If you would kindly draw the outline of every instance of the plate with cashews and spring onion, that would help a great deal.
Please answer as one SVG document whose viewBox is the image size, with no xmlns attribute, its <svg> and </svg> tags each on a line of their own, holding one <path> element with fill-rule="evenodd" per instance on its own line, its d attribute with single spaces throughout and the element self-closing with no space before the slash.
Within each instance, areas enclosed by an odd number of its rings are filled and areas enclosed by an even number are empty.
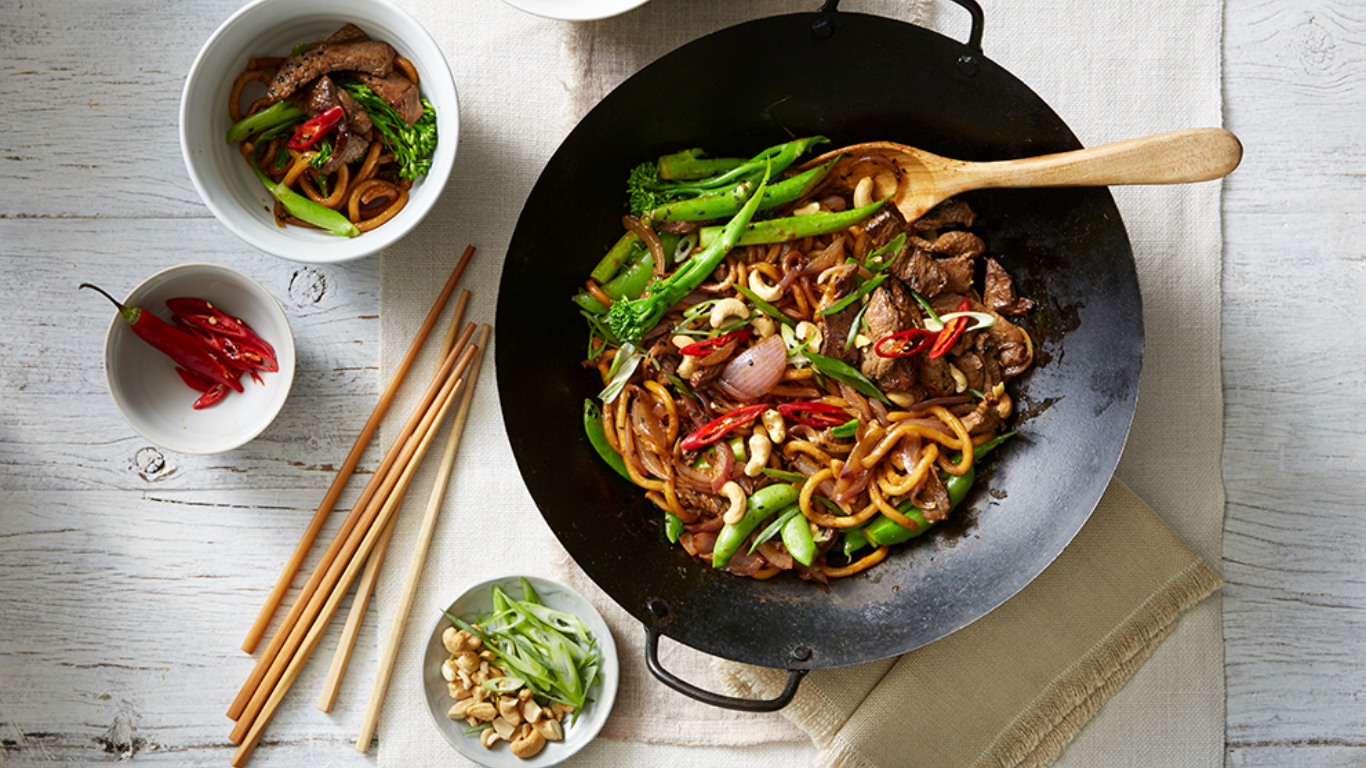
<svg viewBox="0 0 1366 768">
<path fill-rule="evenodd" d="M 494 578 L 473 585 L 440 614 L 428 641 L 422 669 L 424 690 L 433 721 L 444 737 L 462 756 L 489 768 L 554 766 L 576 753 L 596 737 L 611 712 L 620 676 L 615 645 L 603 618 L 583 596 L 562 583 L 540 577 L 513 574 Z"/>
</svg>

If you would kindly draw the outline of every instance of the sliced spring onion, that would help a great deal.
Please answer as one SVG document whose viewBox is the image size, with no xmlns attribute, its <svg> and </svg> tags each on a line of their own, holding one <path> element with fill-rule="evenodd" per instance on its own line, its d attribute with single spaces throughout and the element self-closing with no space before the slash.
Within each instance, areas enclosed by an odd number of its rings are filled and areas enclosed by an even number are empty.
<svg viewBox="0 0 1366 768">
<path fill-rule="evenodd" d="M 821 373 L 848 385 L 863 395 L 887 402 L 887 396 L 875 385 L 858 371 L 843 361 L 806 351 L 805 355 L 813 366 Z"/>
<path fill-rule="evenodd" d="M 795 326 L 796 322 L 776 307 L 761 298 L 751 290 L 738 284 L 733 286 L 735 290 L 747 299 L 760 311 L 785 325 Z"/>
<path fill-rule="evenodd" d="M 870 253 L 860 265 L 872 272 L 877 273 L 894 263 L 904 246 L 907 238 L 906 233 L 901 233 L 892 240 Z M 851 257 L 849 261 L 857 261 Z"/>
<path fill-rule="evenodd" d="M 823 316 L 833 314 L 844 309 L 854 302 L 869 294 L 886 280 L 887 275 L 879 274 L 864 283 L 842 299 L 827 307 L 816 312 L 817 315 Z"/>
<path fill-rule="evenodd" d="M 806 476 L 798 472 L 763 467 L 760 471 L 766 475 L 773 478 L 784 482 L 795 483 L 803 483 L 807 480 Z"/>
<path fill-rule="evenodd" d="M 673 256 L 673 264 L 678 265 L 685 261 L 690 257 L 698 242 L 698 236 L 695 232 L 686 235 L 681 238 L 677 244 Z"/>
<path fill-rule="evenodd" d="M 645 356 L 645 355 L 628 342 L 621 345 L 609 369 L 609 381 L 605 388 L 600 392 L 599 397 L 604 403 L 609 403 L 615 400 L 622 390 Z"/>
<path fill-rule="evenodd" d="M 795 505 L 780 513 L 776 519 L 758 534 L 749 550 L 750 554 L 754 553 L 761 544 L 771 539 L 778 534 L 786 524 L 796 516 L 802 514 L 800 505 Z"/>
<path fill-rule="evenodd" d="M 927 330 L 938 332 L 948 323 L 958 318 L 970 318 L 977 321 L 976 325 L 964 328 L 962 332 L 966 332 L 988 328 L 995 324 L 996 318 L 989 313 L 972 311 L 950 312 L 936 318 L 932 317 L 925 320 L 925 326 Z"/>
</svg>

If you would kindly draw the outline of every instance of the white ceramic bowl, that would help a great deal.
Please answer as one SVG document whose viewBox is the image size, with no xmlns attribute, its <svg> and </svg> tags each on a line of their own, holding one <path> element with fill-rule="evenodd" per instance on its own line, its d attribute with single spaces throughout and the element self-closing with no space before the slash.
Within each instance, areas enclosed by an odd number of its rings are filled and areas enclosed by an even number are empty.
<svg viewBox="0 0 1366 768">
<path fill-rule="evenodd" d="M 585 707 L 574 724 L 564 720 L 564 741 L 547 743 L 543 750 L 532 759 L 522 759 L 511 753 L 506 742 L 500 740 L 491 750 L 482 746 L 477 735 L 463 735 L 469 727 L 465 721 L 448 719 L 447 714 L 454 702 L 441 671 L 441 665 L 450 656 L 442 642 L 442 632 L 453 624 L 444 615 L 439 617 L 429 638 L 422 666 L 423 685 L 429 709 L 437 728 L 451 745 L 464 757 L 488 768 L 542 768 L 558 764 L 575 754 L 595 738 L 611 713 L 619 681 L 619 669 L 615 646 L 608 627 L 596 609 L 580 594 L 564 584 L 540 577 L 513 574 L 490 579 L 471 586 L 445 610 L 449 613 L 469 622 L 492 610 L 491 587 L 496 584 L 516 600 L 523 597 L 521 579 L 526 577 L 544 605 L 575 615 L 589 627 L 597 639 L 601 655 L 599 682 L 589 689 L 590 704 Z"/>
<path fill-rule="evenodd" d="M 573 21 L 585 21 L 603 19 L 621 14 L 645 4 L 646 0 L 504 0 L 507 4 L 533 14 L 549 18 Z"/>
<path fill-rule="evenodd" d="M 279 257 L 307 263 L 336 263 L 371 255 L 396 242 L 420 222 L 437 201 L 450 176 L 459 136 L 459 110 L 455 86 L 447 61 L 434 40 L 411 15 L 386 0 L 256 0 L 237 11 L 219 27 L 201 49 L 190 70 L 183 89 L 180 116 L 181 149 L 194 187 L 218 220 L 252 246 Z M 253 56 L 287 55 L 296 44 L 324 39 L 350 21 L 375 40 L 387 42 L 415 65 L 420 77 L 420 90 L 437 111 L 438 141 L 430 170 L 413 185 L 407 205 L 392 221 L 354 238 L 346 238 L 303 227 L 277 227 L 270 212 L 273 200 L 242 157 L 237 145 L 226 142 L 226 132 L 232 125 L 227 106 L 233 82 Z"/>
<path fill-rule="evenodd" d="M 261 373 L 262 385 L 243 375 L 244 393 L 233 392 L 211 407 L 196 411 L 191 406 L 200 395 L 179 379 L 174 361 L 135 335 L 126 321 L 110 306 L 113 317 L 106 338 L 104 353 L 105 372 L 111 396 L 129 425 L 153 444 L 175 452 L 189 454 L 214 454 L 237 448 L 259 435 L 276 417 L 290 392 L 295 368 L 295 350 L 291 331 L 281 307 L 262 286 L 237 271 L 211 264 L 183 264 L 149 277 L 122 300 L 126 307 L 138 307 L 172 323 L 173 316 L 166 306 L 166 300 L 178 297 L 201 298 L 244 322 L 275 348 L 279 367 L 277 372 Z"/>
</svg>

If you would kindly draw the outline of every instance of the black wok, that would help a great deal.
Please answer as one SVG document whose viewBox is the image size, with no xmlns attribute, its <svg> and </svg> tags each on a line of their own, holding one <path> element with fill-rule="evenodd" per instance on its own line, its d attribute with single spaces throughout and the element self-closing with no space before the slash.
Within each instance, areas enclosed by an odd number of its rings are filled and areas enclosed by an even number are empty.
<svg viewBox="0 0 1366 768">
<path fill-rule="evenodd" d="M 746 155 L 791 137 L 824 133 L 834 146 L 885 139 L 968 160 L 999 160 L 1081 148 L 1067 126 L 1030 89 L 981 54 L 982 14 L 972 0 L 955 0 L 974 15 L 968 45 L 896 20 L 832 10 L 764 19 L 728 28 L 684 46 L 627 80 L 588 114 L 551 158 L 524 206 L 503 269 L 497 313 L 497 378 L 507 433 L 525 481 L 545 520 L 580 567 L 613 599 L 645 625 L 650 668 L 664 683 L 716 705 L 753 710 L 779 709 L 791 699 L 805 671 L 882 659 L 917 649 L 980 618 L 1028 584 L 1060 553 L 1088 518 L 1112 475 L 1128 433 L 1138 389 L 1143 338 L 1139 290 L 1130 245 L 1115 204 L 1106 188 L 984 191 L 964 196 L 981 216 L 974 228 L 1016 279 L 1019 290 L 1042 304 L 1027 321 L 1037 346 L 1037 366 L 1013 386 L 1021 435 L 989 462 L 961 512 L 862 575 L 833 581 L 827 590 L 787 576 L 761 582 L 720 573 L 667 544 L 660 529 L 661 512 L 599 459 L 582 434 L 581 403 L 601 387 L 595 373 L 581 368 L 587 332 L 569 299 L 620 232 L 624 180 L 631 166 L 664 153 L 697 145 L 717 156 Z M 768 701 L 740 700 L 697 689 L 661 668 L 656 651 L 660 634 L 725 659 L 791 671 L 785 694 Z"/>
</svg>

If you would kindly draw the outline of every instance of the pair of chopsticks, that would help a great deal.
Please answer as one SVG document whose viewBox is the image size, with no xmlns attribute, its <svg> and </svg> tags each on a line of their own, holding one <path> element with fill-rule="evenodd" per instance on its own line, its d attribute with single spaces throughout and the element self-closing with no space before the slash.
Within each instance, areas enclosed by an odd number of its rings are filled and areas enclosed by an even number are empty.
<svg viewBox="0 0 1366 768">
<path fill-rule="evenodd" d="M 366 569 L 318 707 L 330 711 L 348 659 L 407 487 L 439 428 L 459 396 L 458 416 L 449 436 L 440 477 L 428 505 L 421 550 L 423 557 L 441 500 L 470 403 L 481 356 L 488 343 L 489 327 L 484 325 L 477 343 L 471 343 L 475 328 L 471 322 L 457 337 L 455 333 L 468 300 L 468 290 L 462 294 L 443 347 L 440 366 L 408 419 L 230 707 L 227 716 L 237 721 L 229 739 L 239 745 L 231 764 L 240 768 L 247 761 L 280 703 L 306 663 L 362 567 Z M 468 247 L 394 374 L 244 642 L 243 650 L 253 652 L 312 544 L 464 272 L 475 249 Z M 394 621 L 400 633 L 407 613 Z M 371 709 L 379 708 L 372 696 Z"/>
</svg>

